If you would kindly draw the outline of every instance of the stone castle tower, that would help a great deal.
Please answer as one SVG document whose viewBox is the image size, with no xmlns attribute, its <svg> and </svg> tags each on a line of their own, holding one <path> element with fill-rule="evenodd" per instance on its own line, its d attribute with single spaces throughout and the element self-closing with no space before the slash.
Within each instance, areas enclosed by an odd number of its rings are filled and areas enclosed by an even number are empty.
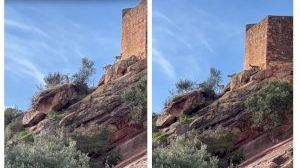
<svg viewBox="0 0 300 168">
<path fill-rule="evenodd" d="M 274 65 L 282 63 L 291 62 L 292 64 L 293 58 L 293 16 L 268 16 L 260 22 L 256 24 L 250 24 L 246 26 L 246 45 L 245 52 L 244 69 L 248 69 L 252 66 L 258 66 L 264 69 L 268 68 Z"/>
<path fill-rule="evenodd" d="M 122 16 L 122 32 L 121 53 L 121 59 L 125 59 L 131 56 L 136 56 L 140 58 L 145 58 L 147 54 L 147 0 L 142 0 L 138 6 L 134 8 L 129 8 L 123 9 Z"/>
</svg>

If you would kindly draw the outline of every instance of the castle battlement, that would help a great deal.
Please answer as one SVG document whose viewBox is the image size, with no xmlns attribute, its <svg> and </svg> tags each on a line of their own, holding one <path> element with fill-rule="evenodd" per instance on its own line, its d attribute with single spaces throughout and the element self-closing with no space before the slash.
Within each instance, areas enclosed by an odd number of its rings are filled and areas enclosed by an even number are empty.
<svg viewBox="0 0 300 168">
<path fill-rule="evenodd" d="M 147 54 L 147 2 L 146 0 L 142 0 L 140 4 L 137 7 L 133 8 L 129 8 L 123 9 L 122 16 L 122 32 L 121 53 L 121 59 L 126 59 L 131 56 L 136 56 L 140 58 L 145 58 Z"/>
<path fill-rule="evenodd" d="M 265 69 L 273 65 L 279 64 L 283 62 L 291 62 L 292 64 L 293 58 L 293 16 L 268 16 L 260 22 L 256 24 L 250 24 L 246 25 L 246 43 L 245 52 L 244 69 L 248 69 L 252 66 L 258 66 Z"/>
</svg>

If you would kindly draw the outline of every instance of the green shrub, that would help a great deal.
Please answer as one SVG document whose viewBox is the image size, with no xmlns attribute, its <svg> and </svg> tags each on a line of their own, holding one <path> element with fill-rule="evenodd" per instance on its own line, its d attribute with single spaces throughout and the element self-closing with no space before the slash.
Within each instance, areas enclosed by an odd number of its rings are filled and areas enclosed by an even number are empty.
<svg viewBox="0 0 300 168">
<path fill-rule="evenodd" d="M 59 121 L 65 117 L 68 113 L 66 112 L 60 112 L 52 111 L 48 113 L 47 116 L 49 120 L 55 121 Z"/>
<path fill-rule="evenodd" d="M 18 132 L 17 135 L 18 139 L 23 141 L 26 142 L 33 142 L 34 140 L 33 134 L 29 131 L 20 131 L 22 132 Z"/>
<path fill-rule="evenodd" d="M 231 157 L 231 163 L 235 166 L 236 166 L 242 163 L 245 159 L 245 155 L 243 151 L 237 151 L 233 153 Z"/>
<path fill-rule="evenodd" d="M 100 153 L 104 152 L 108 149 L 109 141 L 111 137 L 111 132 L 106 128 L 101 128 L 98 128 L 98 130 L 93 131 L 93 133 L 86 135 L 78 135 L 74 137 L 77 143 L 77 148 L 83 152 L 86 153 Z"/>
<path fill-rule="evenodd" d="M 152 131 L 153 133 L 158 132 L 158 128 L 157 128 L 155 123 L 156 123 L 158 116 L 156 113 L 152 113 Z"/>
<path fill-rule="evenodd" d="M 217 158 L 212 156 L 207 152 L 205 144 L 197 145 L 195 144 L 199 144 L 197 140 L 198 139 L 189 139 L 182 136 L 178 136 L 175 141 L 171 143 L 169 147 L 164 147 L 160 146 L 153 150 L 153 167 L 158 168 L 188 168 L 217 168 L 218 166 L 218 160 Z"/>
<path fill-rule="evenodd" d="M 77 150 L 75 141 L 69 139 L 65 139 L 62 134 L 54 135 L 47 133 L 41 133 L 35 137 L 33 143 L 29 143 L 19 142 L 18 144 L 10 146 L 7 145 L 5 148 L 5 167 L 8 168 L 41 168 L 84 168 L 88 168 L 89 158 L 84 154 Z"/>
<path fill-rule="evenodd" d="M 17 109 L 18 108 L 6 108 L 4 112 L 5 116 L 4 117 L 5 123 L 5 127 L 15 119 L 22 114 L 22 111 Z"/>
<path fill-rule="evenodd" d="M 92 168 L 97 168 L 102 167 L 100 168 L 105 167 L 105 162 L 101 159 L 96 159 L 98 160 L 92 159 L 91 159 L 89 163 L 89 167 Z"/>
<path fill-rule="evenodd" d="M 187 92 L 193 90 L 194 82 L 193 82 L 189 80 L 185 79 L 186 80 L 180 80 L 175 84 L 177 92 L 176 90 L 177 93 L 182 93 Z"/>
<path fill-rule="evenodd" d="M 221 71 L 214 68 L 212 68 L 211 67 L 210 72 L 208 79 L 204 82 L 199 85 L 199 87 L 204 89 L 205 91 L 210 92 L 212 91 L 217 92 L 219 88 L 219 86 L 222 80 L 221 73 Z"/>
<path fill-rule="evenodd" d="M 62 75 L 62 74 L 58 72 L 53 72 L 55 73 L 50 73 L 45 76 L 44 79 L 45 86 L 46 88 L 50 88 L 54 87 L 63 83 L 64 75 Z"/>
<path fill-rule="evenodd" d="M 157 132 L 153 133 L 153 138 L 154 142 L 156 142 L 161 145 L 164 145 L 168 143 L 168 134 L 161 132 Z"/>
<path fill-rule="evenodd" d="M 124 93 L 122 96 L 123 101 L 129 106 L 130 110 L 131 117 L 133 121 L 139 124 L 141 124 L 146 120 L 147 104 L 147 80 L 145 79 L 141 79 L 137 84 L 137 85 L 130 90 Z"/>
<path fill-rule="evenodd" d="M 20 132 L 25 130 L 25 129 L 22 123 L 22 115 L 19 116 L 11 121 L 5 128 L 5 142 L 7 142 L 16 135 L 17 132 Z"/>
<path fill-rule="evenodd" d="M 205 131 L 201 134 L 198 137 L 200 141 L 207 145 L 207 148 L 208 152 L 215 156 L 217 156 L 221 157 L 227 154 L 233 149 L 234 145 L 234 135 L 227 129 L 223 127 L 218 127 L 215 129 L 209 129 Z"/>
<path fill-rule="evenodd" d="M 83 87 L 88 86 L 89 81 L 91 76 L 96 73 L 95 65 L 94 61 L 90 60 L 86 57 L 85 57 L 81 59 L 81 66 L 78 72 L 73 75 L 72 77 L 72 81 L 75 85 Z"/>
<path fill-rule="evenodd" d="M 112 168 L 118 164 L 121 160 L 121 155 L 119 153 L 115 152 L 111 152 L 107 158 L 107 159 L 106 161 L 110 168 Z"/>
<path fill-rule="evenodd" d="M 288 118 L 292 117 L 293 105 L 293 88 L 289 83 L 285 81 L 281 81 L 277 80 L 278 81 L 272 81 L 267 87 L 262 89 L 254 96 L 246 101 L 246 106 L 252 113 L 252 120 L 255 126 L 261 127 L 265 129 L 265 130 L 269 130 L 281 124 Z"/>
<path fill-rule="evenodd" d="M 179 117 L 179 122 L 183 124 L 190 124 L 193 120 L 194 122 L 195 117 L 194 117 L 190 115 L 189 115 L 184 114 Z"/>
</svg>

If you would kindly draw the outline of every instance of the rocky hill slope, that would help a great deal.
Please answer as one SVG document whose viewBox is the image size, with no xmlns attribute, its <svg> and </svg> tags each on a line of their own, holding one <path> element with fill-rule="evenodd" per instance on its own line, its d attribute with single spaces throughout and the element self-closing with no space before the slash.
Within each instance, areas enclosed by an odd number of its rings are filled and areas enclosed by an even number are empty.
<svg viewBox="0 0 300 168">
<path fill-rule="evenodd" d="M 108 143 L 106 143 L 104 149 L 98 151 L 87 147 L 85 148 L 90 157 L 96 161 L 102 161 L 113 151 L 117 153 L 121 156 L 122 160 L 126 160 L 135 154 L 146 150 L 147 143 L 146 122 L 144 118 L 142 122 L 137 123 L 132 118 L 131 113 L 127 103 L 123 100 L 122 96 L 134 87 L 141 81 L 146 80 L 147 70 L 147 65 L 146 58 L 142 59 L 133 56 L 124 60 L 117 60 L 112 66 L 108 67 L 95 90 L 85 96 L 80 101 L 76 100 L 81 94 L 79 89 L 74 84 L 64 84 L 41 92 L 36 98 L 30 110 L 23 116 L 23 123 L 28 129 L 36 134 L 45 131 L 54 131 L 60 128 L 64 128 L 66 135 L 72 137 L 81 136 L 83 145 L 89 145 L 90 141 L 84 141 L 84 137 L 90 137 L 97 134 L 102 128 L 109 129 L 109 134 Z M 50 114 L 54 112 L 58 115 L 62 115 L 61 119 L 51 119 Z M 141 155 L 133 160 L 137 160 L 145 156 Z M 142 113 L 146 117 L 146 110 Z"/>
<path fill-rule="evenodd" d="M 41 91 L 34 97 L 31 108 L 22 116 L 22 123 L 29 135 L 34 135 L 51 132 L 63 132 L 65 137 L 70 137 L 77 142 L 76 148 L 88 155 L 91 161 L 90 167 L 102 167 L 114 165 L 117 167 L 146 167 L 147 132 L 146 131 L 146 116 L 147 66 L 147 0 L 142 0 L 136 7 L 124 9 L 122 13 L 122 44 L 121 53 L 112 65 L 108 65 L 104 67 L 105 73 L 100 79 L 97 87 L 92 89 L 85 86 L 79 85 L 75 82 L 66 82 L 50 87 Z"/>
<path fill-rule="evenodd" d="M 258 67 L 254 67 L 236 74 L 232 78 L 230 82 L 224 89 L 220 95 L 209 97 L 204 90 L 200 89 L 196 90 L 176 96 L 167 103 L 165 107 L 164 112 L 159 115 L 156 121 L 156 126 L 160 133 L 157 135 L 166 135 L 169 142 L 175 137 L 186 133 L 192 130 L 196 130 L 199 135 L 204 131 L 211 128 L 213 130 L 220 126 L 229 130 L 235 136 L 233 151 L 243 151 L 246 160 L 254 157 L 260 152 L 271 148 L 292 137 L 292 121 L 290 120 L 286 121 L 272 130 L 275 142 L 271 142 L 269 131 L 265 131 L 258 127 L 254 127 L 251 121 L 251 111 L 246 108 L 245 103 L 247 99 L 255 95 L 260 90 L 268 85 L 272 80 L 285 80 L 292 84 L 293 80 L 293 65 L 290 63 L 282 63 L 266 69 L 261 69 Z M 271 163 L 266 159 L 258 158 L 247 161 L 247 168 L 250 165 L 257 165 L 251 167 L 267 167 L 265 162 Z M 282 152 L 272 152 L 271 157 L 267 156 L 269 159 L 279 157 L 283 155 Z M 189 118 L 189 122 L 182 122 L 183 117 Z M 290 144 L 287 150 L 292 149 L 292 139 L 290 139 Z M 291 163 L 292 157 L 289 157 L 289 166 Z M 258 159 L 260 160 L 258 164 Z"/>
<path fill-rule="evenodd" d="M 154 165 L 172 165 L 174 161 L 180 167 L 197 167 L 211 164 L 211 167 L 264 167 L 292 167 L 292 145 L 293 125 L 292 121 L 293 89 L 293 17 L 289 16 L 273 16 L 269 15 L 258 23 L 246 25 L 244 71 L 228 76 L 232 79 L 227 86 L 220 85 L 221 77 L 219 71 L 212 68 L 208 80 L 202 83 L 197 87 L 193 87 L 194 82 L 188 80 L 176 82 L 176 94 L 165 105 L 163 112 L 153 118 L 156 122 L 155 132 L 153 137 L 155 146 Z M 188 156 L 174 156 L 169 153 L 181 152 Z M 220 94 L 216 88 L 220 88 Z M 208 156 L 203 159 L 203 155 Z"/>
</svg>

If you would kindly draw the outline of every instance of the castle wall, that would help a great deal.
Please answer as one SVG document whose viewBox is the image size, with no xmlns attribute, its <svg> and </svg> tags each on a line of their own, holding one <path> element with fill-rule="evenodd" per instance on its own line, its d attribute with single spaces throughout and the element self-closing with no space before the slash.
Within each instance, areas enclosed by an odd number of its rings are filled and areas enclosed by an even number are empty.
<svg viewBox="0 0 300 168">
<path fill-rule="evenodd" d="M 129 57 L 134 55 L 140 58 L 142 58 L 146 57 L 147 53 L 147 1 L 143 0 L 137 7 L 133 8 L 123 9 L 122 20 L 122 30 L 121 59 L 126 59 Z"/>
<path fill-rule="evenodd" d="M 252 66 L 259 66 L 264 69 L 265 69 L 271 66 L 276 65 L 283 63 L 291 62 L 292 64 L 293 58 L 293 16 L 268 16 L 259 23 L 255 24 L 251 24 L 246 26 L 246 45 L 245 52 L 244 69 L 248 69 Z"/>
<path fill-rule="evenodd" d="M 266 47 L 267 39 L 267 34 L 268 20 L 267 18 L 258 24 L 255 24 L 247 25 L 246 29 L 246 45 L 245 52 L 244 69 L 248 69 L 250 68 L 250 64 L 253 65 L 262 67 L 266 67 L 266 55 L 267 45 Z"/>
<path fill-rule="evenodd" d="M 293 17 L 281 17 L 275 16 L 277 17 L 270 16 L 269 19 L 268 29 L 267 36 L 268 36 L 267 43 L 267 66 L 271 66 L 275 64 L 279 64 L 282 62 L 292 62 L 293 60 Z"/>
</svg>

